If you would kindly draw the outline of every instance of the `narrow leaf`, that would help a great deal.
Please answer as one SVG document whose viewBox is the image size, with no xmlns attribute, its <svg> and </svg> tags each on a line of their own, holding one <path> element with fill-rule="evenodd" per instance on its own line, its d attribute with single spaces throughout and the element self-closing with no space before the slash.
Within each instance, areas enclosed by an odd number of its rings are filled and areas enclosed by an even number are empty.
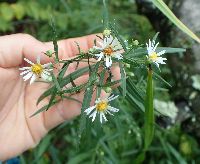
<svg viewBox="0 0 200 164">
<path fill-rule="evenodd" d="M 168 7 L 163 1 L 164 0 L 152 0 L 153 4 L 167 17 L 168 17 L 169 20 L 173 23 L 181 30 L 189 36 L 195 40 L 200 43 L 200 40 L 197 35 L 196 35 L 186 26 L 178 19 Z"/>
<path fill-rule="evenodd" d="M 119 63 L 120 68 L 120 72 L 122 81 L 122 90 L 123 90 L 122 94 L 125 99 L 126 93 L 126 75 L 124 67 L 122 63 Z"/>
</svg>

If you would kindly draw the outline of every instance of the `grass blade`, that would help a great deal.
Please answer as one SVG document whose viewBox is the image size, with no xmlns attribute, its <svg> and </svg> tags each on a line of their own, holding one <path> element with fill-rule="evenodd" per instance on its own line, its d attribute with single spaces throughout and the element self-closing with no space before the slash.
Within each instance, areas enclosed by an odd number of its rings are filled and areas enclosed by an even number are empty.
<svg viewBox="0 0 200 164">
<path fill-rule="evenodd" d="M 153 4 L 167 17 L 168 17 L 169 20 L 173 23 L 181 30 L 189 36 L 195 40 L 200 43 L 200 40 L 197 35 L 196 35 L 186 26 L 178 19 L 168 7 L 163 1 L 164 0 L 152 0 Z"/>
</svg>

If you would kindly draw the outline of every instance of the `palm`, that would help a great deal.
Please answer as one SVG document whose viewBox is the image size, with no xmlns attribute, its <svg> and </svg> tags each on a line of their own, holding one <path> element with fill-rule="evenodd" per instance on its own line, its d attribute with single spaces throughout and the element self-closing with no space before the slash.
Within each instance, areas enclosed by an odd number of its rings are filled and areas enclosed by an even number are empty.
<svg viewBox="0 0 200 164">
<path fill-rule="evenodd" d="M 64 121 L 72 118 L 80 114 L 80 110 L 81 104 L 75 102 L 70 100 L 66 100 L 62 101 L 47 111 L 30 118 L 31 115 L 40 108 L 48 103 L 48 99 L 44 99 L 37 107 L 36 103 L 38 98 L 49 86 L 45 83 L 34 83 L 33 85 L 29 85 L 29 83 L 23 81 L 19 74 L 19 67 L 23 67 L 23 56 L 24 56 L 35 63 L 35 56 L 45 51 L 53 48 L 53 44 L 50 42 L 45 44 L 40 42 L 29 36 L 21 34 L 17 34 L 4 37 L 0 37 L 0 43 L 11 41 L 10 45 L 4 45 L 0 44 L 0 84 L 0 124 L 0 128 L 1 132 L 0 139 L 1 150 L 0 155 L 0 160 L 4 160 L 13 156 L 17 155 L 30 148 L 35 146 L 48 131 Z M 90 36 L 73 39 L 63 40 L 59 42 L 60 58 L 65 59 L 75 56 L 78 52 L 76 45 L 73 41 L 77 41 L 83 51 L 87 51 L 92 46 L 95 35 L 90 35 Z M 12 46 L 21 38 L 23 38 L 24 42 L 21 46 L 19 43 L 17 48 L 12 50 Z M 79 78 L 75 83 L 80 84 L 87 79 L 88 75 Z M 75 95 L 73 97 L 82 101 L 83 92 Z M 42 62 L 47 63 L 50 59 L 44 55 L 42 57 Z M 72 65 L 69 69 L 68 73 L 73 72 L 75 68 Z M 115 74 L 118 80 L 118 66 Z M 2 54 L 1 53 L 2 48 L 4 50 Z M 84 65 L 80 65 L 82 68 Z"/>
</svg>

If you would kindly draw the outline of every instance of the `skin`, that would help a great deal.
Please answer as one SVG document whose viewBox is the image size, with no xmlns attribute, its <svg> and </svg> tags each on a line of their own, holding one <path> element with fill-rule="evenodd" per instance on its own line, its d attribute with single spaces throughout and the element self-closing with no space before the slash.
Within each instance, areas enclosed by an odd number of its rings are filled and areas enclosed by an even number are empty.
<svg viewBox="0 0 200 164">
<path fill-rule="evenodd" d="M 74 118 L 80 114 L 81 104 L 70 100 L 64 100 L 52 107 L 47 111 L 30 118 L 30 115 L 48 103 L 48 98 L 43 101 L 36 107 L 37 98 L 50 86 L 44 83 L 35 83 L 29 86 L 29 81 L 25 83 L 20 75 L 19 67 L 27 66 L 23 59 L 25 57 L 35 63 L 37 54 L 41 55 L 41 62 L 42 64 L 50 62 L 52 60 L 41 52 L 49 50 L 53 50 L 53 46 L 52 42 L 44 43 L 39 41 L 27 34 L 15 34 L 0 37 L 0 91 L 0 143 L 1 147 L 0 156 L 0 162 L 18 155 L 31 148 L 35 147 L 44 136 L 53 128 L 67 120 Z M 59 52 L 59 59 L 67 59 L 75 57 L 78 53 L 78 50 L 75 41 L 78 42 L 82 50 L 86 52 L 90 48 L 93 46 L 93 41 L 96 37 L 96 35 L 90 35 L 82 37 L 62 40 L 58 42 Z M 88 80 L 88 75 L 86 74 L 79 78 L 74 82 L 78 85 Z M 113 67 L 112 70 L 114 77 L 117 81 L 120 77 L 118 67 Z M 73 95 L 73 97 L 81 101 L 83 98 L 83 92 Z M 74 71 L 76 66 L 72 64 L 67 73 L 68 74 Z M 85 66 L 87 63 L 81 63 L 78 68 Z M 105 96 L 105 92 L 101 94 Z M 93 103 L 95 98 L 93 96 Z"/>
</svg>

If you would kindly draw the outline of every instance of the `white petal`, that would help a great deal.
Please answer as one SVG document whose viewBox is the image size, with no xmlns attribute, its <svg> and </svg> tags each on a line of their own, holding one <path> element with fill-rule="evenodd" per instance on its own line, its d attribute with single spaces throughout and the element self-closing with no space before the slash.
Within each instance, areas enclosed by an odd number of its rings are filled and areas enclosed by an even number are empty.
<svg viewBox="0 0 200 164">
<path fill-rule="evenodd" d="M 102 51 L 100 54 L 97 54 L 94 56 L 98 57 L 98 61 L 100 61 L 103 57 L 104 55 Z"/>
<path fill-rule="evenodd" d="M 104 43 L 98 41 L 98 44 L 103 48 L 104 47 Z M 99 48 L 100 48 L 100 47 L 99 46 Z"/>
<path fill-rule="evenodd" d="M 23 75 L 30 72 L 32 70 L 28 69 L 30 70 L 26 70 L 20 73 L 20 75 Z"/>
<path fill-rule="evenodd" d="M 120 43 L 117 38 L 115 38 L 112 43 L 111 45 L 114 47 L 114 50 L 121 49 L 123 49 L 122 45 Z"/>
<path fill-rule="evenodd" d="M 111 114 L 109 115 L 115 116 L 108 110 L 106 110 L 106 113 Z"/>
<path fill-rule="evenodd" d="M 97 111 L 95 110 L 89 117 L 89 118 L 92 117 L 92 123 L 94 121 L 96 117 Z"/>
<path fill-rule="evenodd" d="M 112 112 L 118 112 L 119 110 L 119 109 L 109 106 L 108 105 L 108 110 L 110 110 Z"/>
<path fill-rule="evenodd" d="M 37 79 L 37 77 L 34 73 L 30 81 L 30 85 L 31 84 Z"/>
<path fill-rule="evenodd" d="M 114 53 L 114 57 L 118 59 L 118 60 L 123 59 L 123 56 L 120 54 L 116 53 L 115 55 Z"/>
<path fill-rule="evenodd" d="M 40 55 L 38 55 L 37 58 L 37 63 L 40 64 Z"/>
<path fill-rule="evenodd" d="M 41 65 L 44 67 L 42 68 L 45 68 L 50 67 L 52 64 L 53 63 L 49 63 Z"/>
<path fill-rule="evenodd" d="M 149 38 L 149 48 L 152 48 L 151 40 Z"/>
<path fill-rule="evenodd" d="M 86 115 L 89 115 L 91 112 L 96 106 L 93 106 L 88 108 L 83 112 L 86 112 Z"/>
<path fill-rule="evenodd" d="M 26 58 L 23 59 L 28 63 L 32 65 L 33 65 L 35 64 Z"/>
<path fill-rule="evenodd" d="M 159 42 L 154 46 L 153 50 L 154 52 L 159 44 Z"/>
<path fill-rule="evenodd" d="M 159 56 L 163 55 L 166 51 L 167 50 L 163 50 L 158 53 L 156 54 Z"/>
<path fill-rule="evenodd" d="M 115 95 L 113 95 L 109 97 L 108 100 L 109 102 L 117 98 L 118 98 L 119 95 L 113 96 Z"/>
<path fill-rule="evenodd" d="M 104 45 L 103 43 L 104 47 L 105 47 L 109 46 L 112 42 L 113 41 L 113 37 L 111 36 L 112 37 L 107 38 L 109 37 L 104 38 Z"/>
<path fill-rule="evenodd" d="M 30 78 L 32 78 L 30 77 L 34 74 L 31 72 L 30 72 L 25 76 L 23 77 L 24 81 L 26 81 Z"/>
<path fill-rule="evenodd" d="M 102 101 L 101 100 L 100 98 L 99 98 L 98 99 L 97 98 L 95 102 L 96 104 Z"/>
<path fill-rule="evenodd" d="M 47 72 L 51 70 L 47 69 L 46 69 L 42 71 L 45 73 L 45 74 L 50 76 L 51 75 L 50 72 Z"/>
<path fill-rule="evenodd" d="M 103 112 L 102 115 L 105 121 L 108 121 L 106 118 L 105 114 Z"/>
<path fill-rule="evenodd" d="M 104 113 L 100 112 L 100 121 L 102 124 L 102 114 Z"/>
<path fill-rule="evenodd" d="M 49 76 L 47 75 L 43 72 L 41 74 L 41 78 L 45 80 L 48 79 Z"/>
<path fill-rule="evenodd" d="M 21 67 L 23 68 L 19 68 L 19 70 L 24 70 L 31 69 L 31 67 Z"/>
<path fill-rule="evenodd" d="M 159 64 L 156 62 L 154 62 L 158 68 L 159 68 Z"/>
<path fill-rule="evenodd" d="M 112 60 L 110 56 L 106 56 L 106 67 L 110 67 L 112 64 Z"/>
</svg>

